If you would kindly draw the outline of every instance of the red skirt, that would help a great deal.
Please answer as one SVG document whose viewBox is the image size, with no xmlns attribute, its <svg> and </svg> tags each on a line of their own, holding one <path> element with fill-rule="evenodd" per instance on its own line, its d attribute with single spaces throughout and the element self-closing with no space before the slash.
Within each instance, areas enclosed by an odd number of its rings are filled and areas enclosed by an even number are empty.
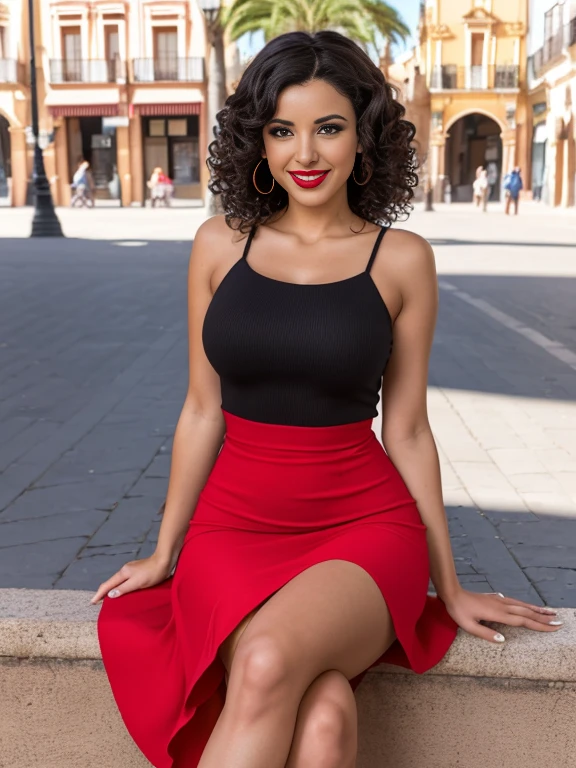
<svg viewBox="0 0 576 768">
<path fill-rule="evenodd" d="M 224 411 L 226 431 L 223 447 L 200 494 L 173 576 L 156 586 L 113 598 L 105 597 L 98 617 L 98 633 L 103 661 L 118 708 L 131 737 L 155 768 L 195 768 L 223 706 L 225 697 L 224 667 L 217 654 L 219 646 L 247 614 L 298 574 L 318 562 L 334 559 L 352 561 L 366 570 L 380 588 L 392 617 L 397 640 L 374 665 L 384 661 L 423 673 L 442 660 L 457 634 L 457 627 L 439 598 L 428 595 L 429 565 L 426 531 L 415 501 L 372 430 L 372 419 L 324 428 L 268 424 L 245 419 Z M 354 689 L 366 672 L 350 681 Z"/>
</svg>

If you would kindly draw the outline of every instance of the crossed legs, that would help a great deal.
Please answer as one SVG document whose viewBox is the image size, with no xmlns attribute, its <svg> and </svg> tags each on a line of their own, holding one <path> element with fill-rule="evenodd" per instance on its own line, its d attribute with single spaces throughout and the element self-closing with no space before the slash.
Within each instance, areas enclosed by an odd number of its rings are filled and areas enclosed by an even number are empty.
<svg viewBox="0 0 576 768">
<path fill-rule="evenodd" d="M 220 646 L 220 655 L 229 675 L 225 705 L 197 768 L 354 768 L 357 748 L 357 716 L 354 696 L 348 681 L 376 661 L 395 639 L 391 618 L 381 592 L 368 573 L 355 564 L 342 560 L 330 560 L 313 566 L 300 573 L 245 619 Z"/>
</svg>

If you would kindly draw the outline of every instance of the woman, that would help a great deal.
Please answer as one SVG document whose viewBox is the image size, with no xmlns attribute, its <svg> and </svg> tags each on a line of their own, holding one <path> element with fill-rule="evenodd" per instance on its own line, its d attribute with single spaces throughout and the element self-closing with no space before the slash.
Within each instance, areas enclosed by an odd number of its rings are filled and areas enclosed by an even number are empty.
<svg viewBox="0 0 576 768">
<path fill-rule="evenodd" d="M 128 563 L 99 587 L 92 602 L 104 599 L 98 626 L 103 659 L 122 717 L 139 747 L 157 768 L 353 768 L 357 746 L 355 688 L 368 668 L 384 660 L 422 673 L 441 661 L 460 627 L 491 642 L 503 641 L 482 619 L 552 631 L 543 609 L 500 596 L 467 592 L 457 583 L 443 503 L 437 454 L 426 413 L 427 368 L 437 304 L 437 287 L 432 250 L 422 238 L 387 226 L 408 209 L 417 178 L 414 171 L 413 128 L 380 71 L 360 48 L 336 32 L 293 32 L 274 39 L 254 58 L 218 116 L 220 131 L 210 145 L 211 191 L 221 195 L 225 214 L 204 221 L 195 238 L 189 266 L 190 382 L 176 431 L 166 507 L 154 556 Z M 383 448 L 371 428 L 383 373 Z M 426 594 L 431 574 L 438 596 Z"/>
<path fill-rule="evenodd" d="M 488 176 L 487 171 L 482 167 L 480 171 L 473 183 L 473 196 L 476 207 L 482 206 L 483 211 L 487 211 L 488 189 Z"/>
<path fill-rule="evenodd" d="M 162 200 L 166 205 L 170 205 L 173 189 L 172 181 L 163 171 L 162 167 L 158 166 L 154 168 L 150 178 L 147 182 L 147 185 L 150 190 L 152 208 L 153 206 L 154 208 L 158 200 Z"/>
</svg>

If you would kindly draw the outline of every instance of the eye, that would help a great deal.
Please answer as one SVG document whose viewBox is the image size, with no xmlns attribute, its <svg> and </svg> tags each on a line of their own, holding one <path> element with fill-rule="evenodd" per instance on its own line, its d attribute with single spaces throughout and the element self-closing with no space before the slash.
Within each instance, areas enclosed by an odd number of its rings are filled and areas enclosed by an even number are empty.
<svg viewBox="0 0 576 768">
<path fill-rule="evenodd" d="M 334 131 L 326 135 L 334 135 L 334 134 L 339 132 L 342 130 L 342 126 L 335 124 L 325 124 L 321 126 L 322 130 L 324 128 L 329 128 L 334 129 Z"/>
<path fill-rule="evenodd" d="M 334 135 L 342 130 L 343 130 L 342 126 L 335 124 L 324 124 L 320 127 L 319 131 L 326 128 L 333 129 L 328 133 L 324 133 L 324 135 Z M 286 131 L 290 133 L 289 128 L 277 127 L 273 128 L 269 131 L 270 136 L 275 136 L 279 138 L 284 138 L 285 134 L 277 133 Z"/>
</svg>

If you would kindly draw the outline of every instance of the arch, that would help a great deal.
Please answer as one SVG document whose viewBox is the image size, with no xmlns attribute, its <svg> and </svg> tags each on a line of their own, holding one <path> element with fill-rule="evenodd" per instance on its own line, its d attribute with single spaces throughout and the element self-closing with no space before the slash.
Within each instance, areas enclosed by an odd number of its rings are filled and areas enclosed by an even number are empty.
<svg viewBox="0 0 576 768">
<path fill-rule="evenodd" d="M 498 117 L 486 110 L 474 108 L 462 112 L 450 119 L 444 130 L 445 137 L 448 137 L 449 129 L 459 120 L 469 115 L 476 114 L 480 114 L 493 120 L 499 127 L 501 132 L 505 132 L 506 127 Z"/>
<path fill-rule="evenodd" d="M 482 166 L 487 170 L 489 181 L 489 200 L 499 200 L 503 158 L 502 129 L 501 122 L 485 110 L 466 110 L 451 121 L 446 131 L 446 139 L 444 151 L 444 163 L 445 173 L 450 185 L 452 202 L 471 202 L 473 198 L 473 188 L 478 168 Z"/>
</svg>

